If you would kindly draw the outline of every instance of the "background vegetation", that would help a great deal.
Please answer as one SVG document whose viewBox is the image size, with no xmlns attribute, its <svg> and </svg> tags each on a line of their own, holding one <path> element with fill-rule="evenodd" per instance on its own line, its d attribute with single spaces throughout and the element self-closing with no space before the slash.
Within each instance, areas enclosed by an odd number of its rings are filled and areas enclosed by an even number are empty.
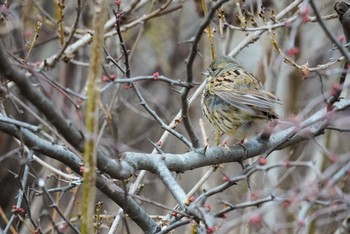
<svg viewBox="0 0 350 234">
<path fill-rule="evenodd" d="M 349 233 L 349 174 L 350 170 L 349 139 L 349 85 L 345 78 L 350 64 L 348 49 L 350 20 L 347 3 L 325 0 L 255 0 L 202 0 L 111 0 L 106 7 L 103 1 L 65 1 L 15 0 L 0 2 L 0 201 L 0 231 L 6 233 L 196 233 L 296 233 Z M 256 136 L 246 141 L 243 146 L 229 141 L 219 146 L 215 145 L 213 130 L 201 113 L 200 97 L 204 82 L 203 73 L 214 57 L 224 54 L 236 57 L 246 70 L 254 74 L 263 81 L 267 90 L 276 94 L 283 104 L 278 110 L 280 117 L 276 125 L 266 130 L 264 136 Z"/>
</svg>

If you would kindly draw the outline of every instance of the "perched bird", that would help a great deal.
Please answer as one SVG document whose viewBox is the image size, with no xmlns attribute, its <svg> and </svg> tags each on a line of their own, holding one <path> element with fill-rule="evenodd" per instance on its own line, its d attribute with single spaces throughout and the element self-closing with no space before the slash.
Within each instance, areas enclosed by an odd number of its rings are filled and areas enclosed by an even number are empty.
<svg viewBox="0 0 350 234">
<path fill-rule="evenodd" d="M 274 109 L 274 104 L 280 104 L 279 98 L 264 90 L 262 84 L 258 78 L 244 70 L 233 58 L 226 56 L 222 56 L 213 61 L 205 75 L 207 75 L 206 85 L 202 95 L 202 109 L 204 114 L 209 121 L 218 131 L 216 138 L 218 144 L 221 135 L 225 134 L 238 140 L 243 140 L 248 137 L 263 131 L 269 120 L 279 118 Z"/>
</svg>

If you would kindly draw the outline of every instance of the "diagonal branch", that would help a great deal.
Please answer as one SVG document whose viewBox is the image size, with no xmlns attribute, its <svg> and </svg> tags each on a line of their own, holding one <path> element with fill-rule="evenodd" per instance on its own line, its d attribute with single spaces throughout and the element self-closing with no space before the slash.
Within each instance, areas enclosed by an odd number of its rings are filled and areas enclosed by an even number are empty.
<svg viewBox="0 0 350 234">
<path fill-rule="evenodd" d="M 29 148 L 36 152 L 44 154 L 65 164 L 78 174 L 82 174 L 80 170 L 83 162 L 79 157 L 65 147 L 45 140 L 26 129 L 19 128 L 12 124 L 4 123 L 0 123 L 0 131 L 12 136 L 20 140 Z M 141 206 L 134 201 L 132 197 L 128 195 L 110 179 L 103 175 L 98 174 L 96 180 L 96 187 L 121 207 L 138 226 L 147 233 L 155 233 L 158 227 Z"/>
<path fill-rule="evenodd" d="M 14 82 L 19 88 L 23 96 L 27 99 L 43 113 L 51 124 L 53 124 L 57 129 L 64 137 L 69 142 L 77 149 L 82 152 L 84 142 L 83 135 L 64 117 L 61 114 L 53 103 L 38 90 L 34 87 L 26 77 L 24 73 L 19 70 L 15 69 L 10 62 L 8 58 L 9 57 L 2 46 L 0 46 L 0 73 L 6 78 Z"/>
<path fill-rule="evenodd" d="M 169 153 L 159 154 L 150 154 L 131 152 L 125 152 L 121 154 L 121 160 L 114 164 L 115 169 L 119 174 L 118 178 L 126 179 L 133 175 L 135 171 L 144 169 L 147 170 L 156 168 L 159 160 L 164 160 L 165 164 L 171 171 L 182 172 L 205 166 L 221 164 L 222 163 L 237 162 L 269 152 L 282 149 L 287 147 L 312 138 L 321 135 L 330 123 L 342 118 L 348 118 L 350 106 L 350 100 L 345 100 L 340 102 L 336 105 L 335 109 L 329 112 L 323 109 L 318 112 L 298 125 L 289 128 L 272 134 L 268 141 L 264 141 L 259 137 L 248 141 L 243 148 L 240 144 L 229 147 L 214 147 L 206 149 L 205 151 L 197 150 L 181 154 L 173 154 Z"/>
</svg>

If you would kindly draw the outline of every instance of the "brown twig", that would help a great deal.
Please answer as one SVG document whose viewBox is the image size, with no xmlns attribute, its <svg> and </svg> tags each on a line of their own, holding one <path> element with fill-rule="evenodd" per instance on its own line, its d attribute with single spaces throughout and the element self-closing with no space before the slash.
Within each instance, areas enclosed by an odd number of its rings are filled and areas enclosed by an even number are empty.
<svg viewBox="0 0 350 234">
<path fill-rule="evenodd" d="M 338 85 L 335 86 L 337 86 L 332 93 L 331 97 L 329 98 L 327 102 L 328 110 L 331 110 L 334 103 L 338 101 L 340 96 L 343 89 L 343 85 L 345 81 L 346 76 L 348 72 L 348 65 L 350 62 L 350 57 L 348 53 L 346 52 L 344 48 L 339 42 L 333 35 L 326 26 L 317 9 L 315 5 L 313 0 L 310 0 L 310 5 L 313 10 L 317 20 L 323 30 L 327 36 L 336 46 L 339 50 L 341 54 L 345 57 L 345 61 L 344 65 L 343 70 L 339 78 Z"/>
<path fill-rule="evenodd" d="M 188 96 L 193 84 L 193 65 L 195 58 L 197 54 L 197 47 L 200 40 L 204 31 L 209 24 L 217 9 L 224 3 L 229 0 L 220 0 L 214 4 L 211 8 L 209 12 L 202 22 L 196 34 L 188 56 L 186 60 L 187 60 L 186 70 L 187 76 L 186 80 L 187 84 L 192 86 L 184 88 L 181 93 L 182 114 L 182 118 L 186 129 L 191 141 L 194 148 L 199 148 L 199 141 L 198 137 L 195 133 L 192 126 L 189 115 Z"/>
<path fill-rule="evenodd" d="M 136 94 L 140 101 L 140 105 L 142 105 L 151 116 L 159 123 L 161 127 L 177 138 L 184 143 L 187 147 L 192 148 L 192 144 L 183 135 L 168 127 L 168 125 L 164 123 L 164 122 L 156 113 L 147 103 L 143 97 L 141 93 L 136 84 L 132 83 L 130 83 L 132 88 Z M 121 45 L 124 56 L 125 62 L 124 61 L 125 67 L 125 74 L 128 80 L 129 77 L 130 79 L 130 70 L 128 58 L 128 51 L 124 42 L 120 28 L 120 13 L 113 11 L 115 15 L 116 19 L 116 29 L 120 44 Z M 119 6 L 118 9 L 119 11 Z"/>
<path fill-rule="evenodd" d="M 59 52 L 56 55 L 56 56 L 53 61 L 50 65 L 52 68 L 58 62 L 63 55 L 66 49 L 70 44 L 74 36 L 75 32 L 76 32 L 80 17 L 82 7 L 81 4 L 81 0 L 77 0 L 76 15 L 74 22 L 71 28 L 71 30 L 67 38 Z"/>
<path fill-rule="evenodd" d="M 124 58 L 125 72 L 125 76 L 128 78 L 130 78 L 130 72 L 129 57 L 127 49 L 121 33 L 120 26 L 120 14 L 119 9 L 120 11 L 120 7 L 118 4 L 118 11 L 117 13 L 114 9 L 113 12 L 116 18 L 116 29 L 119 40 L 119 42 L 123 52 Z"/>
</svg>

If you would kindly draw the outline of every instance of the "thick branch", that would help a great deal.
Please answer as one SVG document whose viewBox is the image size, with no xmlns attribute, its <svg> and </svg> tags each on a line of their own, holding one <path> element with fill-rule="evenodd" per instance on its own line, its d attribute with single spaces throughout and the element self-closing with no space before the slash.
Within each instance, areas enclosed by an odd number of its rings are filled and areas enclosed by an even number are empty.
<svg viewBox="0 0 350 234">
<path fill-rule="evenodd" d="M 127 178 L 134 174 L 137 170 L 150 170 L 154 172 L 160 160 L 163 160 L 167 166 L 171 171 L 182 172 L 205 166 L 231 162 L 240 162 L 245 159 L 261 155 L 267 152 L 271 153 L 272 151 L 282 149 L 300 142 L 322 134 L 330 122 L 338 118 L 347 118 L 348 113 L 350 106 L 350 99 L 339 103 L 333 111 L 327 113 L 326 110 L 322 110 L 312 116 L 308 119 L 298 125 L 273 134 L 266 143 L 258 137 L 251 140 L 244 144 L 245 148 L 240 145 L 236 145 L 229 147 L 213 147 L 201 152 L 200 150 L 188 152 L 183 154 L 149 154 L 130 152 L 122 153 L 119 161 L 113 161 L 116 170 L 121 178 Z"/>
<path fill-rule="evenodd" d="M 6 78 L 12 81 L 17 85 L 20 90 L 22 95 L 34 105 L 40 112 L 44 114 L 51 124 L 56 127 L 56 128 L 69 143 L 79 151 L 82 152 L 84 148 L 84 138 L 81 132 L 66 118 L 59 112 L 53 102 L 45 96 L 31 84 L 30 80 L 26 77 L 24 73 L 12 66 L 4 49 L 0 45 L 0 74 Z M 96 152 L 98 153 L 97 164 L 99 169 L 109 174 L 113 177 L 116 177 L 115 172 L 113 167 L 109 167 L 110 158 L 100 151 Z"/>
<path fill-rule="evenodd" d="M 74 170 L 77 174 L 81 174 L 80 169 L 83 163 L 80 158 L 65 147 L 42 139 L 28 130 L 23 128 L 18 128 L 14 125 L 0 122 L 0 131 L 12 136 L 20 140 L 29 148 L 36 152 L 38 152 L 57 160 Z M 98 174 L 96 180 L 96 187 L 121 207 L 128 215 L 141 229 L 147 233 L 153 233 L 157 230 L 158 226 L 138 204 L 111 180 L 100 174 Z"/>
<path fill-rule="evenodd" d="M 350 100 L 345 100 L 336 104 L 336 108 L 332 112 L 320 111 L 298 125 L 271 135 L 268 142 L 260 142 L 258 137 L 247 142 L 244 148 L 240 145 L 236 145 L 229 148 L 225 147 L 214 147 L 202 152 L 198 151 L 181 154 L 150 154 L 134 153 L 130 152 L 122 154 L 119 160 L 107 160 L 109 169 L 115 171 L 114 175 L 121 179 L 127 178 L 137 171 L 143 169 L 161 175 L 160 171 L 164 165 L 171 171 L 181 172 L 209 165 L 215 165 L 230 162 L 239 162 L 244 159 L 256 156 L 261 154 L 267 150 L 274 149 L 281 149 L 322 134 L 324 130 L 330 122 L 334 122 L 338 118 L 347 118 L 350 106 Z M 44 154 L 60 161 L 71 168 L 79 174 L 82 163 L 81 159 L 64 147 L 42 139 L 27 129 L 19 128 L 12 124 L 4 123 L 0 123 L 0 130 L 21 140 L 27 146 L 33 150 Z M 157 230 L 157 226 L 149 216 L 121 189 L 103 175 L 98 175 L 97 180 L 97 187 L 114 201 L 121 206 L 130 217 L 145 231 L 150 232 Z M 178 199 L 183 200 L 184 196 L 178 192 Z"/>
<path fill-rule="evenodd" d="M 2 46 L 0 46 L 0 72 L 3 76 L 17 84 L 17 85 L 20 90 L 22 95 L 28 100 L 45 115 L 49 122 L 54 125 L 57 129 L 64 137 L 69 142 L 76 148 L 81 151 L 83 147 L 84 140 L 82 135 L 76 128 L 71 125 L 73 124 L 66 119 L 68 118 L 64 118 L 54 104 L 37 89 L 31 84 L 29 79 L 27 79 L 24 73 L 19 70 L 14 68 L 10 62 L 7 54 Z"/>
</svg>

